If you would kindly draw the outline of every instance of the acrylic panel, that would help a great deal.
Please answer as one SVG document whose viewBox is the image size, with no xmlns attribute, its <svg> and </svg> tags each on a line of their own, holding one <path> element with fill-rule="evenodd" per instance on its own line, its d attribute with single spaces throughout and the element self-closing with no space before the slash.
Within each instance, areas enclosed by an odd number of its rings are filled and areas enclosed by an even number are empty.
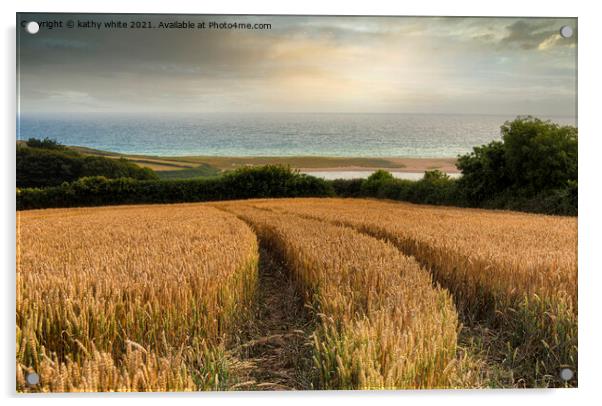
<svg viewBox="0 0 602 406">
<path fill-rule="evenodd" d="M 16 196 L 17 216 L 16 387 L 18 392 L 204 391 L 523 388 L 577 387 L 577 45 L 577 18 L 260 15 L 206 15 L 17 13 L 17 79 Z"/>
</svg>

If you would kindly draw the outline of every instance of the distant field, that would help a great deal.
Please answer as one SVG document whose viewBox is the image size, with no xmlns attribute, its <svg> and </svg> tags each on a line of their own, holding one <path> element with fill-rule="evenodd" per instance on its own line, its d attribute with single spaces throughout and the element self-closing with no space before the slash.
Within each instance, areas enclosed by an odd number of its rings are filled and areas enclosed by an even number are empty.
<svg viewBox="0 0 602 406">
<path fill-rule="evenodd" d="M 84 154 L 127 159 L 140 165 L 148 167 L 156 171 L 173 171 L 194 168 L 202 164 L 208 165 L 219 170 L 228 170 L 240 167 L 273 164 L 291 165 L 291 167 L 307 171 L 316 170 L 348 170 L 365 169 L 374 170 L 378 169 L 401 170 L 408 172 L 423 172 L 427 170 L 437 169 L 450 173 L 459 172 L 455 166 L 456 158 L 372 158 L 350 157 L 316 157 L 312 156 L 300 157 L 224 157 L 202 156 L 163 157 L 140 155 L 126 155 L 82 147 L 69 147 Z"/>
<path fill-rule="evenodd" d="M 566 384 L 557 378 L 560 367 L 577 368 L 577 218 L 418 205 L 359 199 L 313 199 L 270 199 L 191 204 L 106 207 L 83 209 L 32 210 L 18 213 L 17 282 L 17 388 L 22 391 L 31 390 L 23 381 L 28 370 L 41 373 L 41 391 L 131 390 L 210 390 L 436 388 L 577 386 L 576 378 Z"/>
</svg>

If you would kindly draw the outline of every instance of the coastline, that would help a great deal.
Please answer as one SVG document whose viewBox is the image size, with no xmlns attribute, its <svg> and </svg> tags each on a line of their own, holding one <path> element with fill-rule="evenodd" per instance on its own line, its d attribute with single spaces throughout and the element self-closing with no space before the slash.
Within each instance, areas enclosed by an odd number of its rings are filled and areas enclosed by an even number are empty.
<svg viewBox="0 0 602 406">
<path fill-rule="evenodd" d="M 68 147 L 85 155 L 100 156 L 111 158 L 124 158 L 132 162 L 159 172 L 175 171 L 194 168 L 203 164 L 212 166 L 220 170 L 226 170 L 235 169 L 240 167 L 273 164 L 288 165 L 305 173 L 320 172 L 371 172 L 381 169 L 395 172 L 414 173 L 423 173 L 428 170 L 436 169 L 449 174 L 460 173 L 455 164 L 457 159 L 453 157 L 427 158 L 405 157 L 338 157 L 316 156 L 256 156 L 240 157 L 202 156 L 162 156 L 127 154 L 123 154 L 75 146 Z"/>
<path fill-rule="evenodd" d="M 461 173 L 455 165 L 457 158 L 412 158 L 388 157 L 382 158 L 398 165 L 394 167 L 385 167 L 373 166 L 375 167 L 353 165 L 351 166 L 344 166 L 313 168 L 298 168 L 300 171 L 309 173 L 314 172 L 346 172 L 350 171 L 357 172 L 372 172 L 381 169 L 398 172 L 411 173 L 423 173 L 428 170 L 432 170 L 437 169 L 446 173 Z"/>
</svg>

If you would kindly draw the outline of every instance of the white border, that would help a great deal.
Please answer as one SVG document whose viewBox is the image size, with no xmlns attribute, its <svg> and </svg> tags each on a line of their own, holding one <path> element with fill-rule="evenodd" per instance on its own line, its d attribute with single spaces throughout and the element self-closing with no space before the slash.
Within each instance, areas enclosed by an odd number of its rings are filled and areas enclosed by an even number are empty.
<svg viewBox="0 0 602 406">
<path fill-rule="evenodd" d="M 408 403 L 458 405 L 477 403 L 506 406 L 510 402 L 535 402 L 546 405 L 580 403 L 596 397 L 596 389 L 600 385 L 601 347 L 600 298 L 602 266 L 600 259 L 600 211 L 602 207 L 600 198 L 601 174 L 597 159 L 601 149 L 600 98 L 601 93 L 599 73 L 602 69 L 600 61 L 600 16 L 593 1 L 562 1 L 528 2 L 524 0 L 499 0 L 495 3 L 473 0 L 398 2 L 349 0 L 327 3 L 323 0 L 305 0 L 293 3 L 281 1 L 247 1 L 191 2 L 171 0 L 161 2 L 110 0 L 91 2 L 68 0 L 23 0 L 13 5 L 2 1 L 2 47 L 1 62 L 3 90 L 2 105 L 3 124 L 1 169 L 2 187 L 2 262 L 2 321 L 0 339 L 2 358 L 0 373 L 1 394 L 11 403 L 41 401 L 47 404 L 106 404 L 107 398 L 102 395 L 52 395 L 47 397 L 14 395 L 14 314 L 15 210 L 14 193 L 15 171 L 15 12 L 91 12 L 269 14 L 451 15 L 462 16 L 566 16 L 579 18 L 579 112 L 580 148 L 579 171 L 580 175 L 579 266 L 579 355 L 579 390 L 441 391 L 357 392 L 256 393 L 117 395 L 110 396 L 110 403 L 123 404 L 140 401 L 151 404 L 159 404 L 169 400 L 196 404 L 210 402 L 229 404 L 249 403 L 305 405 L 316 402 L 362 404 L 373 402 L 392 404 Z"/>
</svg>

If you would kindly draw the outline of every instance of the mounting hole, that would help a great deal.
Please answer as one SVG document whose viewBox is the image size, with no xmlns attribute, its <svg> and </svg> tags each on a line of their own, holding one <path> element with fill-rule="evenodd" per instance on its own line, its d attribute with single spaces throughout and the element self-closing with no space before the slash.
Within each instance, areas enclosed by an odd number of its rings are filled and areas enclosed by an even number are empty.
<svg viewBox="0 0 602 406">
<path fill-rule="evenodd" d="M 38 384 L 40 380 L 39 376 L 38 374 L 34 372 L 31 372 L 26 375 L 26 379 L 27 383 L 31 386 L 34 386 Z"/>
<path fill-rule="evenodd" d="M 560 377 L 563 381 L 569 381 L 573 378 L 574 374 L 573 370 L 569 368 L 562 368 L 559 373 Z"/>
<path fill-rule="evenodd" d="M 573 31 L 572 27 L 567 25 L 568 26 L 562 26 L 560 29 L 560 35 L 564 38 L 569 38 L 573 36 Z"/>
<path fill-rule="evenodd" d="M 40 28 L 38 23 L 34 21 L 31 21 L 27 23 L 25 27 L 26 31 L 30 34 L 36 34 L 39 30 Z"/>
</svg>

